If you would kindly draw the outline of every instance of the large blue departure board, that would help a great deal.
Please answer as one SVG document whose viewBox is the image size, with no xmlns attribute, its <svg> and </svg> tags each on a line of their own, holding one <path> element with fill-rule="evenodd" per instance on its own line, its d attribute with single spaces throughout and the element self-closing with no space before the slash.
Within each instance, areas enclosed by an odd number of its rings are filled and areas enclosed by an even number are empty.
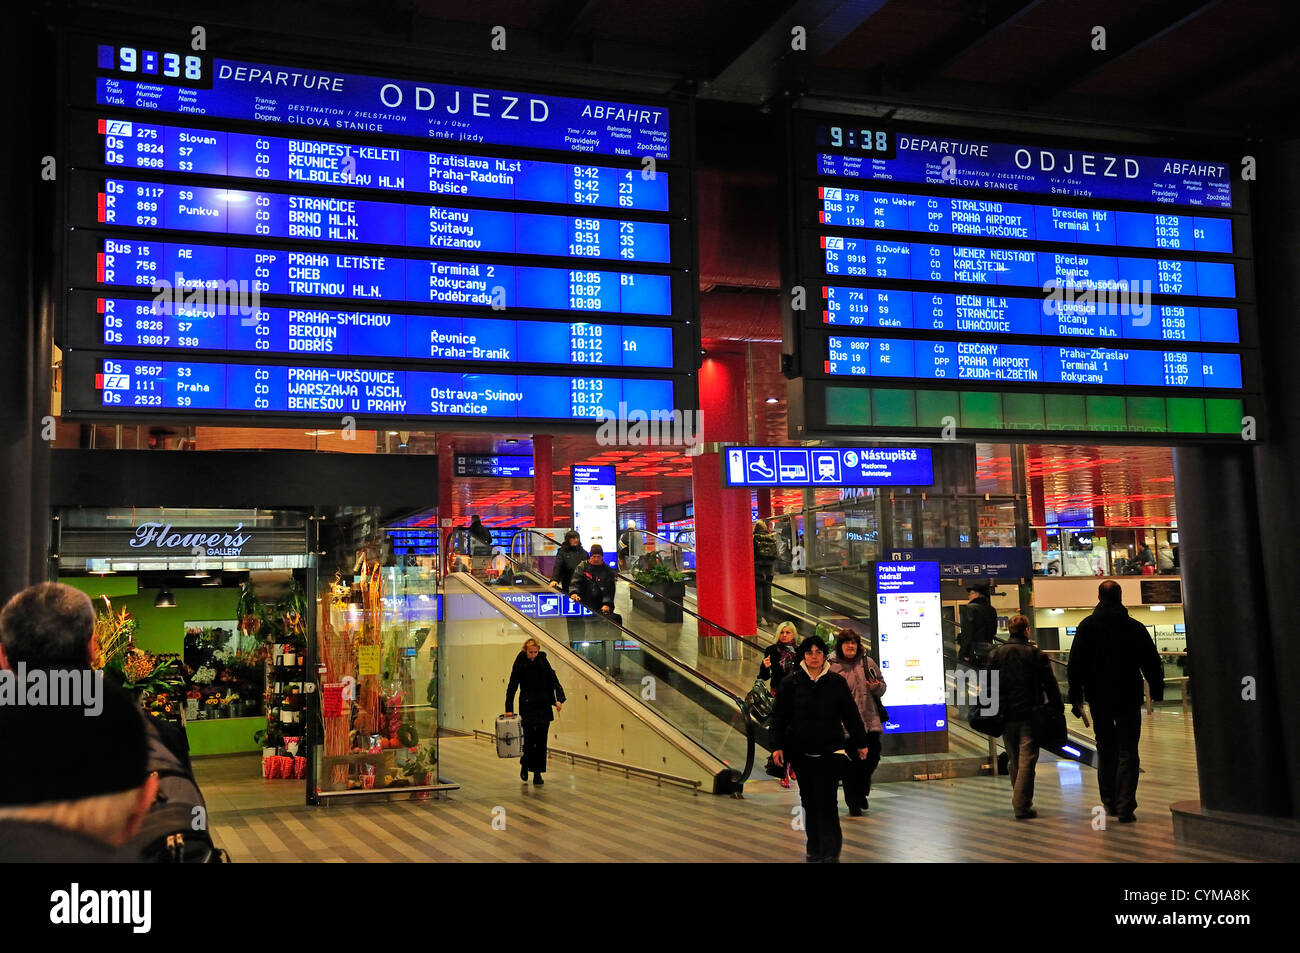
<svg viewBox="0 0 1300 953">
<path fill-rule="evenodd" d="M 1246 195 L 1226 158 L 1146 155 L 1117 143 L 1031 139 L 793 110 L 790 123 L 794 220 L 786 281 L 805 290 L 805 308 L 792 311 L 786 346 L 799 372 L 791 387 L 791 436 L 929 436 L 950 423 L 972 435 L 1034 431 L 1073 440 L 1154 432 L 1197 439 L 1238 433 L 1259 389 L 1251 237 Z"/>
<path fill-rule="evenodd" d="M 694 407 L 699 332 L 695 312 L 688 128 L 686 102 L 563 88 L 521 90 L 357 67 L 313 64 L 311 51 L 286 52 L 280 64 L 238 50 L 193 53 L 183 41 L 82 37 L 69 69 L 71 174 L 60 179 L 66 199 L 65 310 L 59 332 L 65 352 L 65 412 L 72 417 L 170 416 L 227 421 L 354 416 L 390 426 L 400 420 L 584 422 L 637 412 L 667 412 Z"/>
</svg>

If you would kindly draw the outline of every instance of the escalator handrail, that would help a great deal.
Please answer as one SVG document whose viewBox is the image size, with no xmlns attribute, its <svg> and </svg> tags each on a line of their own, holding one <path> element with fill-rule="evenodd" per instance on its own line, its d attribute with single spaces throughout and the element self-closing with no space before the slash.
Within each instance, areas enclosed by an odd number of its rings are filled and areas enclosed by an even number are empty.
<svg viewBox="0 0 1300 953">
<path fill-rule="evenodd" d="M 653 597 L 681 610 L 696 619 L 698 623 L 702 623 L 714 629 L 728 637 L 736 640 L 748 647 L 762 652 L 767 648 L 757 643 L 754 637 L 748 637 L 740 635 L 718 624 L 707 619 L 688 607 L 660 593 L 655 592 L 635 581 L 631 576 L 620 571 L 615 573 L 616 577 L 622 580 Z"/>
</svg>

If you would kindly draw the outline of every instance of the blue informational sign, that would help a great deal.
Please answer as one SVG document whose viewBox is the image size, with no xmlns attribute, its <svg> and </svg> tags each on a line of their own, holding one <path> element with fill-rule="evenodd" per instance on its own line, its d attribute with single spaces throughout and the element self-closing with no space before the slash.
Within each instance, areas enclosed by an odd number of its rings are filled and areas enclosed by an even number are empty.
<svg viewBox="0 0 1300 953">
<path fill-rule="evenodd" d="M 989 579 L 1005 581 L 1014 581 L 1033 578 L 1032 554 L 1028 547 L 995 547 L 961 548 L 939 548 L 891 549 L 885 554 L 893 561 L 915 561 L 920 565 L 930 563 L 937 564 L 940 579 Z"/>
<path fill-rule="evenodd" d="M 335 243 L 393 245 L 446 250 L 645 262 L 663 265 L 672 259 L 668 224 L 370 201 L 360 199 L 175 185 L 120 179 L 105 179 L 98 197 L 98 222 L 111 226 L 311 240 Z"/>
<path fill-rule="evenodd" d="M 341 415 L 389 415 L 401 417 L 440 417 L 596 420 L 617 416 L 619 403 L 669 412 L 674 401 L 671 381 L 658 380 L 435 372 L 369 368 L 179 362 L 112 358 L 101 360 L 94 384 L 102 407 L 176 409 L 211 412 L 226 411 Z"/>
<path fill-rule="evenodd" d="M 102 106 L 137 107 L 144 105 L 156 112 L 413 137 L 630 157 L 670 158 L 669 116 L 667 108 L 600 99 L 566 97 L 351 74 L 314 67 L 308 69 L 218 58 L 194 64 L 193 86 L 159 85 L 126 66 L 125 47 L 100 45 L 97 57 L 98 70 L 112 74 L 96 78 L 96 103 Z"/>
<path fill-rule="evenodd" d="M 1227 209 L 1232 207 L 1232 170 L 1226 163 L 1122 154 L 1105 148 L 1083 149 L 1017 144 L 943 134 L 893 132 L 896 158 L 882 159 L 868 155 L 834 154 L 829 150 L 816 153 L 816 175 L 949 187 L 953 186 L 1031 194 L 1107 199 Z"/>
<path fill-rule="evenodd" d="M 611 566 L 616 564 L 618 550 L 616 467 L 607 465 L 572 465 L 571 470 L 573 527 L 579 534 L 582 546 L 589 551 L 592 545 L 598 544 L 602 547 L 605 563 Z"/>
<path fill-rule="evenodd" d="M 823 486 L 931 486 L 934 482 L 931 450 L 926 448 L 758 447 L 731 447 L 726 450 L 724 465 L 725 486 L 792 487 Z"/>
<path fill-rule="evenodd" d="M 497 590 L 498 597 L 529 617 L 541 619 L 591 615 L 591 611 L 558 592 L 520 593 Z"/>
<path fill-rule="evenodd" d="M 1061 300 L 978 294 L 944 294 L 836 286 L 822 286 L 823 323 L 837 327 L 932 330 L 978 334 L 1008 334 L 1201 342 L 1234 344 L 1240 341 L 1237 309 L 1181 305 L 1155 305 L 1143 299 L 1139 289 L 1117 289 L 1112 295 L 1102 291 Z"/>
<path fill-rule="evenodd" d="M 651 173 L 605 166 L 459 154 L 244 133 L 103 118 L 97 122 L 106 166 L 259 179 L 271 182 L 301 183 L 552 204 L 565 204 L 663 212 L 669 209 L 668 172 Z"/>
<path fill-rule="evenodd" d="M 532 456 L 518 455 L 511 456 L 493 455 L 471 455 L 457 454 L 454 458 L 454 475 L 458 477 L 483 477 L 530 478 L 534 476 L 534 462 Z"/>
<path fill-rule="evenodd" d="M 1237 295 L 1235 269 L 1232 263 L 1122 257 L 1084 253 L 1041 252 L 1019 249 L 955 246 L 863 239 L 823 235 L 818 238 L 823 249 L 825 274 L 831 276 L 901 279 L 991 286 L 1081 289 L 1149 288 L 1150 293 L 1207 297 L 1233 297 Z"/>
<path fill-rule="evenodd" d="M 666 368 L 673 368 L 673 329 L 659 327 L 478 318 L 310 308 L 261 307 L 249 314 L 219 313 L 216 307 L 111 297 L 95 299 L 102 336 L 97 342 L 112 347 L 126 347 L 359 357 L 399 357 L 461 362 L 520 363 Z"/>
<path fill-rule="evenodd" d="M 913 562 L 879 562 L 876 567 L 876 628 L 882 674 L 887 684 L 890 720 L 884 725 L 885 733 L 946 731 L 946 681 L 942 652 L 943 647 L 940 590 L 940 568 L 937 562 Z"/>
<path fill-rule="evenodd" d="M 1243 388 L 1241 355 L 1192 351 L 1140 350 L 1082 345 L 1046 347 L 975 341 L 961 342 L 831 336 L 828 340 L 825 372 L 830 375 L 957 381 L 1038 382 L 1093 386 L 1118 385 L 1158 388 Z"/>
<path fill-rule="evenodd" d="M 1231 219 L 1227 218 L 1013 203 L 994 199 L 983 200 L 817 186 L 818 223 L 834 226 L 920 232 L 945 235 L 1210 252 L 1230 254 L 1233 250 Z"/>
<path fill-rule="evenodd" d="M 220 287 L 222 282 L 241 281 L 260 294 L 333 299 L 341 298 L 465 305 L 500 310 L 507 308 L 662 315 L 671 315 L 671 279 L 669 275 L 636 274 L 595 270 L 534 267 L 496 263 L 412 259 L 378 255 L 285 250 L 142 240 L 102 239 L 96 265 L 96 280 L 103 286 L 150 288 L 159 280 L 173 282 L 176 287 Z"/>
</svg>

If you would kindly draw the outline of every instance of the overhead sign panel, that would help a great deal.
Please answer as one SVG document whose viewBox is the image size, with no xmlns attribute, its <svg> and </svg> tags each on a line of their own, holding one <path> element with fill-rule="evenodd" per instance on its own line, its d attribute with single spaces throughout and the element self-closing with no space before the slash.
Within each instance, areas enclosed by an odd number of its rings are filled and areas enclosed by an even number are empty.
<svg viewBox="0 0 1300 953">
<path fill-rule="evenodd" d="M 795 217 L 788 235 L 786 284 L 805 289 L 808 307 L 790 312 L 786 345 L 798 373 L 791 386 L 791 436 L 799 439 L 857 434 L 926 437 L 951 426 L 968 437 L 1019 434 L 1091 439 L 1161 435 L 1179 439 L 1239 439 L 1244 417 L 1258 414 L 1259 370 L 1248 196 L 1223 160 L 1136 154 L 1132 149 L 1081 141 L 1015 141 L 984 133 L 793 111 L 790 123 L 790 181 Z"/>
<path fill-rule="evenodd" d="M 889 692 L 888 706 L 890 719 L 884 726 L 885 733 L 946 732 L 946 677 L 943 663 L 942 606 L 940 599 L 940 568 L 938 562 L 881 562 L 876 565 L 876 611 L 880 664 Z"/>
<path fill-rule="evenodd" d="M 194 55 L 181 44 L 82 35 L 69 43 L 70 173 L 59 180 L 64 192 L 64 309 L 56 335 L 66 357 L 64 413 L 71 418 L 171 417 L 238 423 L 244 420 L 314 423 L 337 414 L 377 417 L 369 425 L 426 424 L 432 418 L 583 423 L 612 416 L 682 412 L 695 408 L 698 357 L 688 109 L 684 99 L 641 101 L 633 94 L 554 88 L 515 90 L 372 71 L 324 67 L 307 52 L 270 64 L 230 49 Z"/>
<path fill-rule="evenodd" d="M 930 486 L 934 484 L 932 454 L 927 448 L 769 447 L 733 447 L 727 449 L 724 458 L 724 485 L 736 487 Z"/>
</svg>

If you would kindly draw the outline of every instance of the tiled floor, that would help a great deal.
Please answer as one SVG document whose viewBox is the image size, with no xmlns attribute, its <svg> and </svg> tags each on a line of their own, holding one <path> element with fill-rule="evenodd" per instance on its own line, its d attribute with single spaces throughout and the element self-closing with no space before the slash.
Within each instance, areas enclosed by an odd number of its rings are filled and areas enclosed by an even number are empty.
<svg viewBox="0 0 1300 953">
<path fill-rule="evenodd" d="M 414 801 L 408 798 L 316 808 L 302 806 L 303 788 L 296 782 L 260 780 L 255 757 L 204 759 L 196 762 L 217 840 L 239 861 L 604 861 L 777 862 L 803 859 L 803 834 L 791 827 L 798 794 L 766 779 L 749 783 L 743 800 L 702 795 L 605 770 L 553 761 L 544 787 L 519 783 L 515 762 L 497 760 L 492 744 L 468 738 L 449 738 L 442 741 L 442 775 L 462 785 L 441 800 Z M 1106 861 L 1245 860 L 1249 858 L 1181 849 L 1174 844 L 1168 804 L 1197 796 L 1191 728 L 1176 714 L 1162 712 L 1146 718 L 1138 824 L 1093 829 L 1092 807 L 1098 801 L 1093 771 L 1060 761 L 1039 765 L 1036 821 L 1018 822 L 1011 817 L 1009 785 L 1005 777 L 876 785 L 868 817 L 844 820 L 844 861 Z"/>
</svg>

